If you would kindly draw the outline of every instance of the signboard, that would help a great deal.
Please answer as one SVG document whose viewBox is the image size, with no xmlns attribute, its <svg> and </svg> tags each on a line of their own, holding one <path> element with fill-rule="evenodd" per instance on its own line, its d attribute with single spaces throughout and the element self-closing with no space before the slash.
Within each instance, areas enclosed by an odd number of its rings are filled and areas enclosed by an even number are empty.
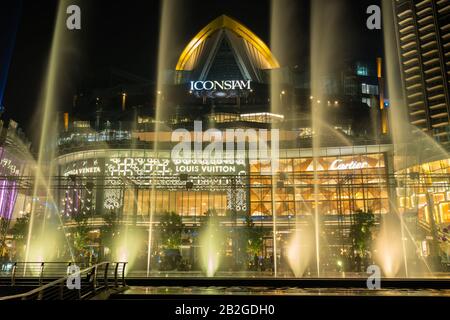
<svg viewBox="0 0 450 320">
<path fill-rule="evenodd" d="M 155 188 L 159 190 L 175 191 L 186 190 L 186 181 L 181 180 L 180 175 L 187 175 L 189 180 L 193 185 L 190 191 L 222 192 L 227 194 L 227 206 L 229 210 L 235 210 L 239 212 L 247 212 L 247 193 L 246 188 L 247 182 L 246 165 L 245 160 L 240 159 L 234 160 L 182 160 L 130 157 L 104 158 L 104 168 L 101 160 L 93 159 L 75 162 L 62 169 L 64 176 L 76 175 L 83 176 L 92 176 L 104 174 L 104 208 L 108 210 L 119 209 L 122 205 L 121 194 L 124 188 L 135 185 L 141 188 Z"/>
<path fill-rule="evenodd" d="M 366 168 L 370 167 L 367 161 L 346 161 L 339 159 L 335 160 L 334 160 L 330 166 L 329 170 L 356 170 Z"/>
<path fill-rule="evenodd" d="M 251 90 L 251 80 L 224 80 L 220 81 L 190 81 L 190 91 L 218 91 L 241 90 Z"/>
<path fill-rule="evenodd" d="M 219 98 L 234 98 L 240 96 L 246 96 L 252 91 L 251 84 L 251 80 L 223 80 L 219 81 L 190 81 L 190 93 L 198 97 Z"/>
<path fill-rule="evenodd" d="M 72 163 L 64 168 L 62 172 L 62 175 L 66 177 L 71 176 L 88 176 L 92 175 L 101 174 L 103 171 L 97 159 L 88 159 L 90 160 L 77 161 Z"/>
</svg>

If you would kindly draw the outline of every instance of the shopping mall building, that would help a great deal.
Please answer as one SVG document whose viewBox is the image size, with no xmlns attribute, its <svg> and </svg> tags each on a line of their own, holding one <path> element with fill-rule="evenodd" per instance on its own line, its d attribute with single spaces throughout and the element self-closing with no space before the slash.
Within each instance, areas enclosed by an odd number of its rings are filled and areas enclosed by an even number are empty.
<svg viewBox="0 0 450 320">
<path fill-rule="evenodd" d="M 412 191 L 398 192 L 402 188 L 395 180 L 393 149 L 386 134 L 387 128 L 384 112 L 389 103 L 383 100 L 382 88 L 381 61 L 377 61 L 373 72 L 362 65 L 355 66 L 342 84 L 337 80 L 321 101 L 311 97 L 301 75 L 281 66 L 266 44 L 244 25 L 226 16 L 221 16 L 202 29 L 187 45 L 164 85 L 157 87 L 148 83 L 122 85 L 93 93 L 91 97 L 76 95 L 76 110 L 90 110 L 90 117 L 83 116 L 81 111 L 65 113 L 61 120 L 61 132 L 58 142 L 59 152 L 57 160 L 61 188 L 56 198 L 69 229 L 76 224 L 71 218 L 79 214 L 90 215 L 89 225 L 94 233 L 99 231 L 104 223 L 103 215 L 113 212 L 119 215 L 122 222 L 147 233 L 150 223 L 157 227 L 162 215 L 172 211 L 179 214 L 187 231 L 193 238 L 207 215 L 217 214 L 224 229 L 238 231 L 248 223 L 249 216 L 255 225 L 266 230 L 261 250 L 263 255 L 271 255 L 273 248 L 273 230 L 277 232 L 280 252 L 285 251 L 284 243 L 295 228 L 313 226 L 315 211 L 320 213 L 323 233 L 332 256 L 350 248 L 351 242 L 348 236 L 354 213 L 361 211 L 374 213 L 377 226 L 384 215 L 395 213 L 398 208 L 412 217 L 417 230 L 425 230 L 420 240 L 427 241 L 426 229 L 431 215 L 423 213 L 431 202 Z M 213 129 L 223 133 L 232 128 L 247 133 L 245 148 L 239 150 L 230 158 L 177 159 L 171 154 L 180 141 L 174 138 L 174 130 L 183 130 L 195 143 L 195 121 L 201 121 L 202 130 Z M 278 129 L 279 163 L 275 169 L 269 162 L 249 157 L 253 134 L 258 133 Z M 313 153 L 312 143 L 311 106 L 319 102 L 326 110 L 329 122 L 320 137 L 321 147 Z M 435 218 L 442 223 L 450 222 L 448 211 L 449 192 L 439 183 L 441 190 L 445 189 L 433 203 Z M 269 80 L 275 76 L 282 80 L 275 94 Z M 195 246 L 195 241 L 183 241 L 183 247 Z M 200 143 L 200 148 L 205 151 L 209 143 Z M 151 104 L 158 100 L 159 111 Z M 273 112 L 273 104 L 278 104 L 277 112 Z M 409 172 L 417 172 L 412 168 L 404 168 Z M 272 139 L 268 144 L 274 147 Z"/>
<path fill-rule="evenodd" d="M 0 257 L 7 256 L 13 247 L 13 238 L 8 231 L 13 225 L 11 222 L 13 222 L 27 211 L 31 210 L 31 199 L 32 197 L 26 188 L 30 181 L 27 177 L 33 175 L 32 168 L 33 158 L 30 152 L 31 143 L 28 141 L 16 122 L 12 120 L 6 121 L 0 120 Z"/>
</svg>

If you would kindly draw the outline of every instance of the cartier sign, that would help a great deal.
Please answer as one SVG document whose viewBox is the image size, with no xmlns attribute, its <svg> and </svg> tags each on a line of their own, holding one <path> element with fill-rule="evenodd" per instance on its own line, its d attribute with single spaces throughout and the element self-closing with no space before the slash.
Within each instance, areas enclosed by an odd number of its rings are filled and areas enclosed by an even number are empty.
<svg viewBox="0 0 450 320">
<path fill-rule="evenodd" d="M 339 159 L 335 159 L 330 166 L 329 170 L 356 170 L 366 168 L 370 167 L 369 166 L 368 162 L 364 161 L 346 161 Z"/>
</svg>

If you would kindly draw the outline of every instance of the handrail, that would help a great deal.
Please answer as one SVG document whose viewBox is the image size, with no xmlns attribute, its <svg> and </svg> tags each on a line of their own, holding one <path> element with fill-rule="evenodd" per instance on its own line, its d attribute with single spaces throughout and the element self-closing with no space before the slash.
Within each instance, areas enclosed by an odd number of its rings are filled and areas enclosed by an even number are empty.
<svg viewBox="0 0 450 320">
<path fill-rule="evenodd" d="M 61 278 L 44 285 L 42 285 L 43 263 L 41 264 L 42 271 L 39 276 L 40 287 L 37 288 L 25 293 L 4 297 L 0 297 L 0 301 L 9 300 L 30 300 L 34 299 L 39 300 L 64 300 L 65 297 L 73 299 L 82 299 L 87 298 L 96 294 L 101 290 L 106 290 L 110 288 L 119 288 L 119 286 L 125 287 L 125 267 L 128 262 L 115 262 L 111 264 L 116 264 L 114 271 L 114 276 L 108 273 L 111 262 L 102 262 Z M 74 289 L 70 289 L 66 286 L 68 278 L 72 279 L 78 276 L 80 277 L 80 288 Z M 102 281 L 98 280 L 97 274 L 99 270 L 103 270 L 104 272 Z M 122 265 L 121 283 L 119 284 L 118 278 L 119 265 Z M 113 287 L 109 283 L 109 276 L 113 276 L 114 282 Z M 76 293 L 75 297 L 72 293 Z"/>
</svg>

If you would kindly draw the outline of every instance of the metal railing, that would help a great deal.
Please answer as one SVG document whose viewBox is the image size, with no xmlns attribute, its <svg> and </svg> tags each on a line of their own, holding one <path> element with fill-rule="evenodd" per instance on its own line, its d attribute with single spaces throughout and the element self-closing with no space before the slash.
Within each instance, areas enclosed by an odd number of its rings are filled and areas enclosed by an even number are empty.
<svg viewBox="0 0 450 320">
<path fill-rule="evenodd" d="M 11 268 L 9 278 L 9 286 L 28 285 L 34 285 L 39 287 L 25 293 L 10 296 L 0 297 L 0 301 L 3 300 L 80 300 L 90 298 L 109 289 L 118 289 L 126 286 L 125 277 L 126 262 L 104 262 L 98 264 L 83 268 L 83 265 L 71 263 L 14 263 Z M 74 264 L 81 270 L 72 274 L 70 269 Z"/>
</svg>

